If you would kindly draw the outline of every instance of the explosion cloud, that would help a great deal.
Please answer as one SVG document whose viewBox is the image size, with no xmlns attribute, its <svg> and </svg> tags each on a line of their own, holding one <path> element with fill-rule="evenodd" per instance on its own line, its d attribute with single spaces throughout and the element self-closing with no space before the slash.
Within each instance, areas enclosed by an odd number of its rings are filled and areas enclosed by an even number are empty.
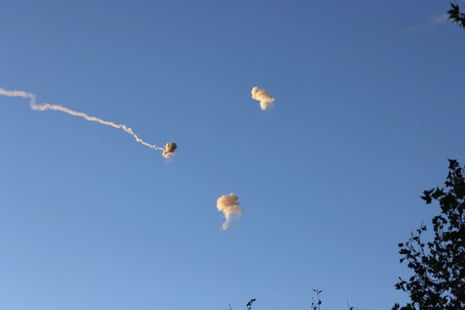
<svg viewBox="0 0 465 310">
<path fill-rule="evenodd" d="M 238 198 L 235 194 L 231 193 L 229 195 L 225 195 L 221 196 L 217 199 L 217 207 L 218 211 L 223 212 L 223 213 L 225 217 L 225 221 L 222 225 L 222 230 L 227 230 L 229 227 L 229 225 L 232 215 L 236 215 L 240 216 L 242 212 L 242 210 L 239 206 Z"/>
<path fill-rule="evenodd" d="M 10 97 L 17 97 L 28 98 L 30 101 L 30 108 L 35 111 L 45 111 L 49 110 L 62 112 L 74 116 L 79 117 L 91 122 L 95 122 L 100 124 L 122 130 L 126 133 L 130 135 L 139 143 L 145 146 L 154 150 L 163 151 L 162 155 L 167 158 L 173 154 L 176 148 L 176 144 L 172 142 L 167 144 L 165 147 L 160 147 L 153 144 L 148 143 L 139 137 L 133 130 L 133 129 L 123 124 L 119 124 L 109 121 L 104 120 L 97 117 L 88 115 L 82 112 L 75 111 L 66 107 L 52 104 L 48 103 L 38 104 L 35 101 L 35 95 L 24 91 L 18 90 L 6 90 L 0 87 L 0 95 Z M 166 146 L 170 145 L 170 147 Z"/>
<path fill-rule="evenodd" d="M 261 109 L 265 110 L 271 106 L 271 105 L 275 100 L 267 91 L 261 88 L 257 87 L 253 87 L 251 91 L 252 98 L 255 100 L 259 101 Z"/>
<path fill-rule="evenodd" d="M 170 142 L 165 145 L 165 146 L 162 153 L 163 157 L 168 158 L 173 155 L 177 147 L 176 143 L 172 142 Z"/>
</svg>

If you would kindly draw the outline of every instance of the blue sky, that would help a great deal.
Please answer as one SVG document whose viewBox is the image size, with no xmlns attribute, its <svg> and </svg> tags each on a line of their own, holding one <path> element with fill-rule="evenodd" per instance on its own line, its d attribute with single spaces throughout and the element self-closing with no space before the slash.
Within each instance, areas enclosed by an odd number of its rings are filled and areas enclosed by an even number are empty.
<svg viewBox="0 0 465 310">
<path fill-rule="evenodd" d="M 159 145 L 174 140 L 180 148 L 169 162 L 154 151 L 139 144 L 122 131 L 52 111 L 30 111 L 27 99 L 0 97 L 0 250 L 0 308 L 9 310 L 196 309 L 244 309 L 249 298 L 258 298 L 253 309 L 309 309 L 313 288 L 323 289 L 323 309 L 345 309 L 347 302 L 362 309 L 386 309 L 407 297 L 393 288 L 398 276 L 408 276 L 397 255 L 397 243 L 408 238 L 409 232 L 430 219 L 437 209 L 425 206 L 418 197 L 424 189 L 442 184 L 447 172 L 447 158 L 456 158 L 465 163 L 463 137 L 464 94 L 463 79 L 464 31 L 453 25 L 434 21 L 449 8 L 448 1 L 351 1 L 39 1 L 5 0 L 0 11 L 0 88 L 26 91 L 37 95 L 37 103 L 50 102 L 132 127 L 146 141 Z M 223 216 L 216 209 L 217 197 L 233 192 L 238 195 L 243 214 L 224 232 L 221 228 Z M 277 99 L 273 109 L 264 111 L 249 97 L 252 86 L 264 87 Z"/>
</svg>

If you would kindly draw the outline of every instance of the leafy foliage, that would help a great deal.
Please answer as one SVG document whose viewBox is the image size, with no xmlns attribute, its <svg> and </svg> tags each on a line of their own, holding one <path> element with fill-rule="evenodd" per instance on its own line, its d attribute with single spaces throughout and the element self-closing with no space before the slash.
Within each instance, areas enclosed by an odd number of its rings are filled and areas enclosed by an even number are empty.
<svg viewBox="0 0 465 310">
<path fill-rule="evenodd" d="M 248 310 L 252 310 L 252 306 L 253 304 L 256 300 L 256 298 L 251 298 L 247 303 L 246 305 L 247 309 Z M 233 310 L 233 306 L 232 308 L 231 304 L 229 304 L 229 310 Z"/>
<path fill-rule="evenodd" d="M 316 295 L 316 300 L 313 296 L 312 299 L 312 301 L 310 309 L 313 310 L 320 310 L 321 308 L 322 301 L 320 297 L 320 295 L 323 291 L 324 290 L 316 289 L 312 289 L 315 295 Z M 356 310 L 356 308 L 347 304 L 347 309 L 350 310 Z"/>
<path fill-rule="evenodd" d="M 421 225 L 407 242 L 399 244 L 400 263 L 407 261 L 408 267 L 415 273 L 407 280 L 400 278 L 395 288 L 409 293 L 411 302 L 401 308 L 399 304 L 394 305 L 393 310 L 401 310 L 428 309 L 442 309 L 446 310 L 465 309 L 465 187 L 464 170 L 456 160 L 449 160 L 449 172 L 445 184 L 445 188 L 435 188 L 424 191 L 422 198 L 429 205 L 433 200 L 439 202 L 441 210 L 440 214 L 434 217 L 432 221 L 434 236 L 434 240 L 426 242 L 422 240 L 421 236 L 427 229 L 426 225 Z"/>
<path fill-rule="evenodd" d="M 317 289 L 313 289 L 313 293 L 314 292 L 316 296 L 316 301 L 312 296 L 311 310 L 320 310 L 320 305 L 321 307 L 322 302 L 320 298 L 320 294 L 324 291 Z"/>
<path fill-rule="evenodd" d="M 451 3 L 451 9 L 447 12 L 449 16 L 449 19 L 458 24 L 463 28 L 465 28 L 465 13 L 461 12 L 459 5 L 455 3 Z"/>
</svg>

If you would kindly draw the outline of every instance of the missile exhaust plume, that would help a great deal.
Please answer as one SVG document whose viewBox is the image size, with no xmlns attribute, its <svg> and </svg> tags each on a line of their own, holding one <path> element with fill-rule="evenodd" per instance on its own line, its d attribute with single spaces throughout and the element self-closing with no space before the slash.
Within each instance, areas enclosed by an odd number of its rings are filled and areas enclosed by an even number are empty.
<svg viewBox="0 0 465 310">
<path fill-rule="evenodd" d="M 275 100 L 266 90 L 258 87 L 253 87 L 251 91 L 252 99 L 259 101 L 260 105 L 261 110 L 265 110 L 270 107 Z"/>
<path fill-rule="evenodd" d="M 172 142 L 168 143 L 165 147 L 160 147 L 149 143 L 140 138 L 133 130 L 133 129 L 123 124 L 119 124 L 109 121 L 107 121 L 97 117 L 88 115 L 86 113 L 75 111 L 66 107 L 49 103 L 37 104 L 35 100 L 35 95 L 24 91 L 18 90 L 6 90 L 0 87 L 0 95 L 10 97 L 16 97 L 27 98 L 31 101 L 29 103 L 31 109 L 35 111 L 45 111 L 49 110 L 62 112 L 72 116 L 79 117 L 91 122 L 95 122 L 100 124 L 122 130 L 126 133 L 130 135 L 139 143 L 145 146 L 154 150 L 162 151 L 165 158 L 167 158 L 173 154 L 176 148 L 176 144 Z M 168 149 L 168 144 L 170 146 Z"/>
<path fill-rule="evenodd" d="M 168 158 L 173 155 L 175 151 L 177 148 L 177 144 L 173 142 L 170 142 L 165 145 L 165 146 L 162 153 L 163 157 Z"/>
<path fill-rule="evenodd" d="M 223 213 L 225 217 L 225 221 L 222 225 L 222 229 L 226 231 L 229 227 L 229 224 L 231 219 L 233 215 L 237 215 L 240 216 L 242 212 L 242 210 L 239 206 L 238 198 L 235 194 L 231 193 L 228 195 L 224 195 L 220 196 L 217 200 L 217 208 L 219 212 L 223 212 Z"/>
</svg>

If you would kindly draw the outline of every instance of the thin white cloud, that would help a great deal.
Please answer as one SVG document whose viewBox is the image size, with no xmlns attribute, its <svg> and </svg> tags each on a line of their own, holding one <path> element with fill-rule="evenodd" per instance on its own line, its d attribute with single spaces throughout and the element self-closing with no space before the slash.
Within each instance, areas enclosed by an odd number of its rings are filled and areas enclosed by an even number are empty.
<svg viewBox="0 0 465 310">
<path fill-rule="evenodd" d="M 430 31 L 436 27 L 447 22 L 449 20 L 449 16 L 446 12 L 435 16 L 431 16 L 428 21 L 423 24 L 419 24 L 413 25 L 407 28 L 407 31 L 411 33 L 416 33 L 422 31 Z"/>
<path fill-rule="evenodd" d="M 443 13 L 443 14 L 436 16 L 432 17 L 432 20 L 434 24 L 442 24 L 448 21 L 449 19 L 449 15 L 447 13 Z"/>
</svg>

